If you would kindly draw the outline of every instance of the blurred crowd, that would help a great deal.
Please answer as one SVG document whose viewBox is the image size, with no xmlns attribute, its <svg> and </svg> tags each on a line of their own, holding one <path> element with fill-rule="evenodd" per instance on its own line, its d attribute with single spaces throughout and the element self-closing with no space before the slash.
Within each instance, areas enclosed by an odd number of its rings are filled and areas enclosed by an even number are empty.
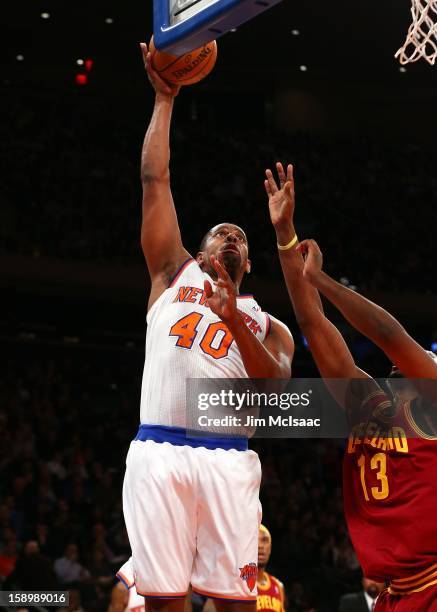
<svg viewBox="0 0 437 612">
<path fill-rule="evenodd" d="M 124 526 L 121 503 L 121 492 L 125 455 L 137 428 L 142 355 L 121 351 L 113 355 L 107 351 L 11 344 L 7 348 L 9 360 L 0 377 L 0 588 L 72 590 L 86 612 L 106 610 L 116 571 L 129 555 L 129 546 Z M 261 497 L 265 521 L 273 535 L 273 551 L 269 570 L 284 582 L 287 590 L 289 612 L 333 610 L 341 595 L 359 584 L 360 570 L 348 538 L 342 512 L 341 487 L 342 441 L 280 440 L 252 440 L 252 447 L 259 453 L 263 466 Z"/>
<path fill-rule="evenodd" d="M 173 192 L 185 243 L 192 252 L 196 250 L 205 231 L 218 221 L 233 220 L 245 227 L 252 246 L 253 273 L 261 277 L 280 273 L 279 266 L 272 266 L 272 257 L 276 256 L 263 185 L 264 171 L 278 160 L 295 164 L 297 203 L 296 221 L 300 236 L 317 238 L 324 250 L 327 268 L 338 278 L 345 277 L 362 289 L 433 291 L 434 205 L 437 195 L 437 176 L 435 160 L 425 149 L 406 144 L 394 147 L 374 137 L 354 136 L 322 137 L 300 132 L 290 135 L 271 132 L 263 128 L 215 125 L 213 113 L 203 117 L 177 111 L 183 101 L 183 92 L 177 101 L 171 141 L 171 168 Z M 130 264 L 142 261 L 139 243 L 141 189 L 139 181 L 139 162 L 142 139 L 150 116 L 150 91 L 144 110 L 130 109 L 129 99 L 115 108 L 76 92 L 64 97 L 32 96 L 27 92 L 5 105 L 5 116 L 0 129 L 3 145 L 0 157 L 4 177 L 0 189 L 0 247 L 4 252 Z"/>
<path fill-rule="evenodd" d="M 122 364 L 114 364 L 117 371 L 113 378 L 110 366 L 100 363 L 99 355 L 79 356 L 23 350 L 15 354 L 9 349 L 9 363 L 1 378 L 0 435 L 0 581 L 5 581 L 5 588 L 42 589 L 54 590 L 77 587 L 90 610 L 101 610 L 114 579 L 114 572 L 129 555 L 129 546 L 124 527 L 121 503 L 121 484 L 125 452 L 138 420 L 125 385 L 135 387 L 135 374 L 126 378 Z"/>
</svg>

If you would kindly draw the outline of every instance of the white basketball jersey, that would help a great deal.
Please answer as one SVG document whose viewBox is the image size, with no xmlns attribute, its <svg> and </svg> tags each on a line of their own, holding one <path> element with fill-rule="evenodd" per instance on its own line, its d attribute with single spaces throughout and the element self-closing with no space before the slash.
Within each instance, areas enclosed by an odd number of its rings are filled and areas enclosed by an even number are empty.
<svg viewBox="0 0 437 612">
<path fill-rule="evenodd" d="M 208 279 L 214 288 L 214 280 L 202 271 L 195 260 L 189 259 L 182 267 L 170 285 L 152 306 L 147 317 L 146 356 L 142 382 L 140 422 L 144 424 L 186 427 L 186 378 L 248 378 L 238 348 L 228 328 L 207 306 L 203 280 Z M 270 328 L 270 320 L 251 295 L 237 296 L 238 308 L 242 314 L 246 324 L 258 339 L 263 342 Z"/>
</svg>

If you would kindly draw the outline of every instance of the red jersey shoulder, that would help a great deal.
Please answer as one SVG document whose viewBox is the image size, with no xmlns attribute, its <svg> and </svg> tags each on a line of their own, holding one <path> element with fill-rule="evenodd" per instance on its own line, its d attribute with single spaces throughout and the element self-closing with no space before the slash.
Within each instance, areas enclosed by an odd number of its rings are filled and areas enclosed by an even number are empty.
<svg viewBox="0 0 437 612">
<path fill-rule="evenodd" d="M 282 583 L 275 577 L 265 572 L 268 581 L 262 583 L 258 582 L 257 611 L 259 612 L 263 611 L 270 612 L 283 612 L 284 608 L 284 589 Z"/>
</svg>

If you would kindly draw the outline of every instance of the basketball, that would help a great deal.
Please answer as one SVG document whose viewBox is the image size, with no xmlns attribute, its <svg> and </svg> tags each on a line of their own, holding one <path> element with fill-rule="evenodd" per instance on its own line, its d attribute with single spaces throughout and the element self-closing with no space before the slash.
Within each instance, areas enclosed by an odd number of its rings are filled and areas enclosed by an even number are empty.
<svg viewBox="0 0 437 612">
<path fill-rule="evenodd" d="M 161 78 L 167 82 L 176 85 L 188 85 L 196 83 L 205 78 L 211 71 L 216 63 L 217 53 L 217 45 L 215 40 L 179 57 L 157 50 L 152 37 L 150 42 L 149 49 L 152 55 L 152 65 Z"/>
</svg>

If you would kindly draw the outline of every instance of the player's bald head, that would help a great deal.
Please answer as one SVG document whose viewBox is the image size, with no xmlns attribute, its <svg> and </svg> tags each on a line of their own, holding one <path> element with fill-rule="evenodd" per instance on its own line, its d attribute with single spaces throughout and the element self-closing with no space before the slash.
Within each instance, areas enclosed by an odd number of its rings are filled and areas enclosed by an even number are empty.
<svg viewBox="0 0 437 612">
<path fill-rule="evenodd" d="M 262 524 L 260 524 L 259 531 L 260 536 L 263 538 L 265 538 L 271 542 L 272 538 L 271 537 L 270 531 Z"/>
<path fill-rule="evenodd" d="M 266 566 L 269 560 L 271 552 L 272 540 L 271 535 L 269 531 L 265 526 L 261 524 L 259 528 L 258 545 L 258 565 L 260 569 L 264 569 Z"/>
</svg>

